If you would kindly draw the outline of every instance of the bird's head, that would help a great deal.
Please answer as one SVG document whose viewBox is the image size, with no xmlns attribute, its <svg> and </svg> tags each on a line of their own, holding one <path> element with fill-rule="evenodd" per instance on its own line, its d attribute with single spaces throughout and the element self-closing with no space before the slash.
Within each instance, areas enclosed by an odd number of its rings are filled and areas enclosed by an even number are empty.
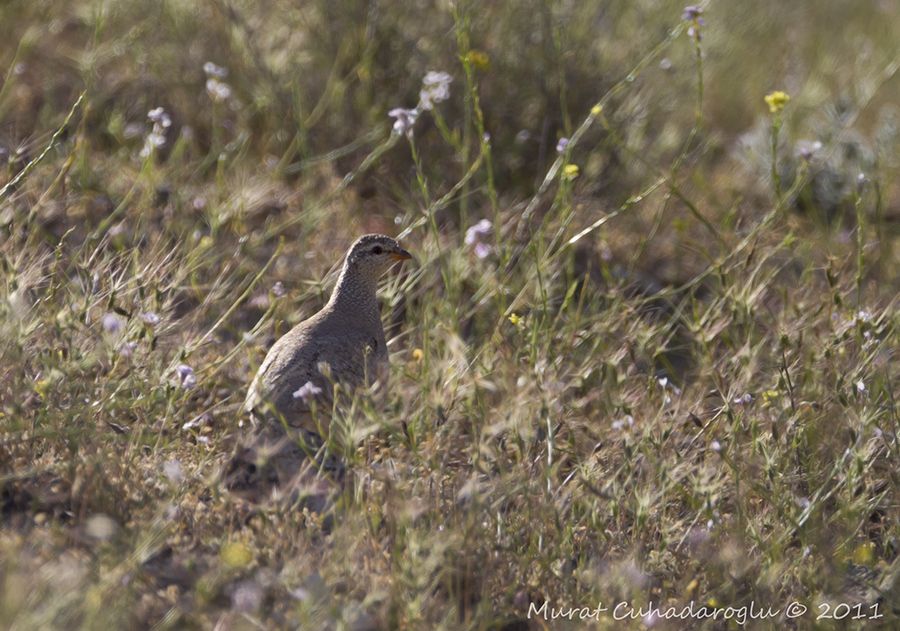
<svg viewBox="0 0 900 631">
<path fill-rule="evenodd" d="M 372 278 L 379 278 L 392 264 L 412 258 L 411 254 L 406 250 L 394 239 L 385 235 L 377 234 L 369 234 L 361 237 L 352 245 L 348 253 L 345 266 L 349 269 L 358 270 L 362 275 Z"/>
</svg>

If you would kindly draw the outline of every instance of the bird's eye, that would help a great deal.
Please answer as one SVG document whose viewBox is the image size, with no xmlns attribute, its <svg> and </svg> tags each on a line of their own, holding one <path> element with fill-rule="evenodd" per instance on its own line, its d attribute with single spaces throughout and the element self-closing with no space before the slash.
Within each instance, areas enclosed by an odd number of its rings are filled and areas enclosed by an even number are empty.
<svg viewBox="0 0 900 631">
<path fill-rule="evenodd" d="M 383 247 L 377 245 L 371 250 L 373 254 L 378 255 L 379 255 L 383 253 Z"/>
</svg>

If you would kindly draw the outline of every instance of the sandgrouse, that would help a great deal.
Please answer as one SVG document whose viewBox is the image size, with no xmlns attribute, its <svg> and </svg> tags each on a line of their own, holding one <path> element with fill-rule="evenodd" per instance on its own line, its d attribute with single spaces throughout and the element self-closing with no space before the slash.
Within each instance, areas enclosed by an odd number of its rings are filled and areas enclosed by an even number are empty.
<svg viewBox="0 0 900 631">
<path fill-rule="evenodd" d="M 317 313 L 297 325 L 276 341 L 267 354 L 249 388 L 244 405 L 258 431 L 257 443 L 232 463 L 230 476 L 235 483 L 228 486 L 246 486 L 234 477 L 241 469 L 247 485 L 263 476 L 271 483 L 280 485 L 295 474 L 296 463 L 302 456 L 294 439 L 298 435 L 315 449 L 321 448 L 321 433 L 327 431 L 334 389 L 337 383 L 344 392 L 386 377 L 388 355 L 376 292 L 378 279 L 396 262 L 412 258 L 393 238 L 378 234 L 369 234 L 359 238 L 347 252 L 339 278 L 328 303 Z M 238 467 L 239 463 L 250 465 L 250 459 L 262 465 L 260 454 L 264 450 L 268 455 L 262 472 L 257 465 Z M 288 439 L 276 444 L 275 438 Z"/>
</svg>

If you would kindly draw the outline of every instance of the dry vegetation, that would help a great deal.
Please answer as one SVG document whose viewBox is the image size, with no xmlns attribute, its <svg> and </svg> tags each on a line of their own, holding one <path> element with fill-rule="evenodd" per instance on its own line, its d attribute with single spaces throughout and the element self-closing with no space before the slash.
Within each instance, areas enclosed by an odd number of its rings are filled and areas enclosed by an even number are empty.
<svg viewBox="0 0 900 631">
<path fill-rule="evenodd" d="M 900 261 L 900 10 L 894 1 L 710 2 L 701 17 L 659 0 L 490 2 L 11 0 L 0 5 L 0 188 L 0 627 L 14 629 L 379 629 L 674 628 L 735 628 L 734 622 L 652 620 L 568 622 L 528 618 L 529 603 L 563 607 L 616 603 L 780 607 L 797 600 L 810 610 L 797 620 L 750 621 L 746 627 L 897 628 L 900 569 L 897 314 Z M 418 262 L 386 280 L 382 295 L 392 357 L 391 388 L 385 403 L 360 400 L 331 441 L 350 463 L 345 492 L 324 515 L 279 502 L 251 503 L 224 491 L 217 476 L 240 430 L 240 404 L 251 376 L 274 338 L 324 304 L 342 252 L 357 235 L 373 230 L 400 236 Z M 389 109 L 415 106 L 427 72 L 447 72 L 453 80 L 408 131 L 392 131 Z M 879 604 L 879 621 L 814 620 L 821 603 Z"/>
</svg>

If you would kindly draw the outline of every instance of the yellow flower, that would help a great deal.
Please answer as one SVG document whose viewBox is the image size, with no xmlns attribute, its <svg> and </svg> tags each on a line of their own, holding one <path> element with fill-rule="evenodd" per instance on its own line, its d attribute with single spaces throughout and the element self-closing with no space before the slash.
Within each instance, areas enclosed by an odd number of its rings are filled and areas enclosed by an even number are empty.
<svg viewBox="0 0 900 631">
<path fill-rule="evenodd" d="M 518 327 L 522 324 L 524 324 L 524 318 L 515 313 L 511 313 L 508 317 L 508 319 L 514 326 Z"/>
<path fill-rule="evenodd" d="M 412 359 L 416 362 L 421 362 L 424 357 L 424 351 L 420 348 L 415 348 L 412 352 Z"/>
<path fill-rule="evenodd" d="M 790 100 L 790 96 L 783 91 L 775 91 L 763 97 L 769 108 L 771 114 L 776 114 L 781 112 Z"/>
<path fill-rule="evenodd" d="M 579 167 L 574 164 L 568 164 L 563 167 L 563 175 L 565 179 L 569 180 L 573 180 L 579 176 Z"/>
<path fill-rule="evenodd" d="M 602 105 L 598 103 L 591 108 L 590 112 L 591 116 L 595 118 L 599 117 L 602 113 L 603 111 L 603 107 Z"/>
<path fill-rule="evenodd" d="M 852 561 L 858 565 L 871 566 L 874 561 L 874 543 L 870 542 L 859 544 L 853 551 L 852 556 Z"/>
<path fill-rule="evenodd" d="M 239 568 L 247 566 L 253 561 L 253 553 L 246 545 L 240 542 L 229 542 L 222 547 L 220 551 L 220 558 L 225 565 L 231 568 Z"/>
<path fill-rule="evenodd" d="M 489 57 L 485 52 L 473 49 L 468 52 L 465 56 L 465 61 L 474 67 L 480 70 L 486 70 L 489 65 Z"/>
</svg>

